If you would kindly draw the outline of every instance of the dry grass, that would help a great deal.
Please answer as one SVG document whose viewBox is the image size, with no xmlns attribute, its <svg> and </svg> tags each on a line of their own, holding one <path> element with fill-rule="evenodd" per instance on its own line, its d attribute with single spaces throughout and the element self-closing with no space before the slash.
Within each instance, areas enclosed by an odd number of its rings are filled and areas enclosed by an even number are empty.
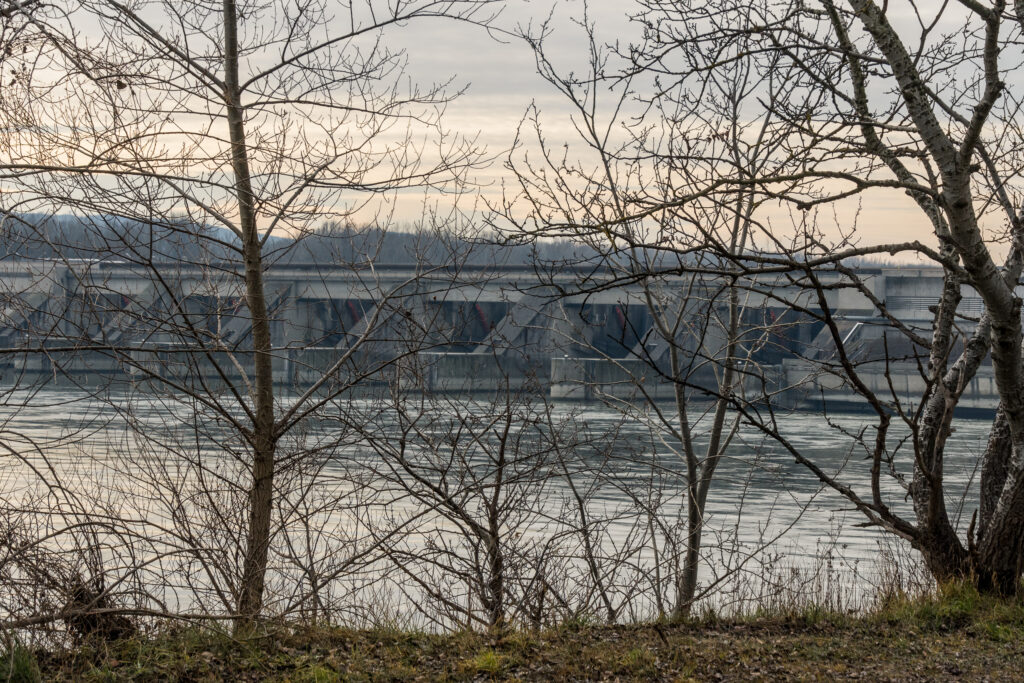
<svg viewBox="0 0 1024 683">
<path fill-rule="evenodd" d="M 22 680 L 109 681 L 382 681 L 413 680 L 815 680 L 838 679 L 881 680 L 1019 680 L 1024 666 L 1024 603 L 985 598 L 969 587 L 951 586 L 927 598 L 907 599 L 894 595 L 868 615 L 851 616 L 818 609 L 731 619 L 708 617 L 686 623 L 610 626 L 570 623 L 546 632 L 510 632 L 499 638 L 480 633 L 430 634 L 386 629 L 367 630 L 269 628 L 263 636 L 242 642 L 211 629 L 170 625 L 148 635 L 117 642 L 92 643 L 66 652 L 31 652 L 16 647 L 0 661 L 7 672 L 16 657 Z"/>
</svg>

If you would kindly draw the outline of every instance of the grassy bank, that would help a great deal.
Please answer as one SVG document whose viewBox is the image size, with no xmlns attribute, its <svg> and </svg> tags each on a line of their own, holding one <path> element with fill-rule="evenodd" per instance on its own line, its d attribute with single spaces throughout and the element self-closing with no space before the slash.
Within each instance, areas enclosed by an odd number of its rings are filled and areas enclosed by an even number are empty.
<svg viewBox="0 0 1024 683">
<path fill-rule="evenodd" d="M 40 652 L 18 647 L 5 653 L 0 681 L 13 672 L 14 680 L 175 681 L 224 680 L 327 681 L 448 680 L 814 680 L 837 679 L 882 680 L 1020 680 L 1024 671 L 1024 604 L 982 598 L 969 588 L 951 588 L 934 597 L 912 601 L 894 600 L 870 614 L 855 617 L 815 611 L 724 620 L 709 616 L 680 625 L 605 626 L 577 623 L 538 633 L 515 632 L 498 639 L 475 633 L 440 635 L 383 630 L 269 628 L 263 637 L 239 641 L 209 629 L 168 625 L 144 638 L 83 645 L 69 652 Z"/>
</svg>

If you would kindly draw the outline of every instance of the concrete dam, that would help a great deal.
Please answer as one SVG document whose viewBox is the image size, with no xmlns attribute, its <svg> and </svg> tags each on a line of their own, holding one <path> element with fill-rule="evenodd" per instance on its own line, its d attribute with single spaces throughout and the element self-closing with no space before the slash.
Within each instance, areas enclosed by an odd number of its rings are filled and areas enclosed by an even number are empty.
<svg viewBox="0 0 1024 683">
<path fill-rule="evenodd" d="M 927 350 L 910 342 L 906 329 L 927 338 L 943 278 L 940 268 L 915 266 L 858 267 L 855 280 L 833 271 L 817 274 L 814 288 L 797 273 L 763 274 L 726 286 L 721 276 L 667 275 L 650 284 L 612 272 L 565 269 L 539 274 L 530 268 L 367 264 L 359 268 L 291 265 L 267 269 L 265 276 L 277 384 L 301 391 L 331 376 L 331 381 L 370 384 L 405 372 L 427 391 L 488 391 L 529 386 L 557 398 L 586 399 L 602 395 L 671 398 L 676 381 L 696 389 L 714 385 L 725 345 L 730 295 L 740 316 L 735 354 L 743 360 L 743 390 L 768 395 L 789 406 L 822 400 L 841 405 L 851 397 L 842 375 L 834 372 L 835 337 L 824 321 L 829 318 L 866 384 L 881 395 L 896 393 L 909 401 L 923 392 Z M 51 381 L 59 383 L 145 382 L 157 379 L 216 386 L 245 379 L 252 362 L 251 326 L 239 273 L 230 264 L 174 265 L 161 272 L 118 261 L 7 259 L 0 263 L 0 387 Z M 995 409 L 991 366 L 983 366 L 962 401 L 965 408 Z M 966 335 L 983 309 L 980 297 L 966 286 L 959 310 Z"/>
</svg>

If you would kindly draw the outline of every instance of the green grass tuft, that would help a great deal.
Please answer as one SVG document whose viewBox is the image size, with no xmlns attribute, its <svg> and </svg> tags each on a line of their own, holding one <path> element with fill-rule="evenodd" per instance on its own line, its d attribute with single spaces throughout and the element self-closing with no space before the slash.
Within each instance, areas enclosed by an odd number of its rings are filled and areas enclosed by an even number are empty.
<svg viewBox="0 0 1024 683">
<path fill-rule="evenodd" d="M 506 658 L 496 652 L 492 649 L 485 649 L 463 663 L 462 669 L 467 672 L 487 675 L 493 678 L 498 676 L 504 669 L 506 665 Z"/>
<path fill-rule="evenodd" d="M 1024 605 L 1019 598 L 1004 598 L 981 594 L 971 582 L 957 581 L 943 584 L 934 594 L 915 598 L 908 598 L 904 596 L 890 596 L 880 608 L 875 616 L 890 623 L 897 623 L 921 629 L 945 631 L 974 627 L 990 633 L 1015 633 L 1024 629 Z"/>
<path fill-rule="evenodd" d="M 308 668 L 300 670 L 294 675 L 293 680 L 297 683 L 335 683 L 341 680 L 340 675 L 331 668 L 325 666 L 313 665 Z"/>
<path fill-rule="evenodd" d="M 621 664 L 625 674 L 630 676 L 646 678 L 655 676 L 657 673 L 657 658 L 646 645 L 641 647 L 635 647 L 627 651 L 621 660 Z"/>
<path fill-rule="evenodd" d="M 0 656 L 0 681 L 11 683 L 35 683 L 42 680 L 40 669 L 34 654 L 29 650 L 16 641 L 12 641 Z"/>
</svg>

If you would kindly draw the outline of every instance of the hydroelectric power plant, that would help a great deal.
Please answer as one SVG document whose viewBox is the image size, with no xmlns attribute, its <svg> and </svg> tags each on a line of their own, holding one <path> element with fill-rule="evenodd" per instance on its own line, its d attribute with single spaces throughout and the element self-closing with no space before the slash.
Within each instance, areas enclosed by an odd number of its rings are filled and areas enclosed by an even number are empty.
<svg viewBox="0 0 1024 683">
<path fill-rule="evenodd" d="M 590 398 L 602 393 L 625 397 L 641 386 L 653 397 L 671 397 L 670 345 L 653 324 L 652 295 L 683 315 L 674 346 L 685 357 L 686 377 L 675 379 L 697 387 L 714 380 L 715 361 L 725 344 L 718 320 L 728 303 L 721 278 L 690 275 L 663 276 L 654 284 L 614 277 L 612 273 L 565 268 L 542 273 L 529 266 L 472 266 L 392 265 L 367 263 L 361 268 L 292 264 L 272 267 L 264 274 L 271 324 L 276 383 L 302 391 L 330 372 L 371 384 L 378 373 L 414 367 L 429 390 L 486 392 L 530 383 L 555 398 Z M 212 385 L 243 377 L 252 360 L 251 329 L 237 264 L 177 264 L 163 272 L 117 260 L 8 258 L 0 262 L 0 384 L 49 382 L 91 384 L 104 381 L 143 383 L 155 376 L 190 375 Z M 864 266 L 854 269 L 856 283 L 833 271 L 817 273 L 815 289 L 792 274 L 757 275 L 737 285 L 741 320 L 740 356 L 746 361 L 744 382 L 756 384 L 781 404 L 796 405 L 823 400 L 841 404 L 847 395 L 842 379 L 826 370 L 836 351 L 834 328 L 869 389 L 908 398 L 922 393 L 928 351 L 915 345 L 906 331 L 927 337 L 942 284 L 942 270 L 925 266 Z M 983 366 L 960 403 L 964 408 L 993 409 L 997 400 L 990 366 Z M 967 287 L 959 308 L 961 333 L 968 334 L 983 309 L 981 299 Z"/>
</svg>

